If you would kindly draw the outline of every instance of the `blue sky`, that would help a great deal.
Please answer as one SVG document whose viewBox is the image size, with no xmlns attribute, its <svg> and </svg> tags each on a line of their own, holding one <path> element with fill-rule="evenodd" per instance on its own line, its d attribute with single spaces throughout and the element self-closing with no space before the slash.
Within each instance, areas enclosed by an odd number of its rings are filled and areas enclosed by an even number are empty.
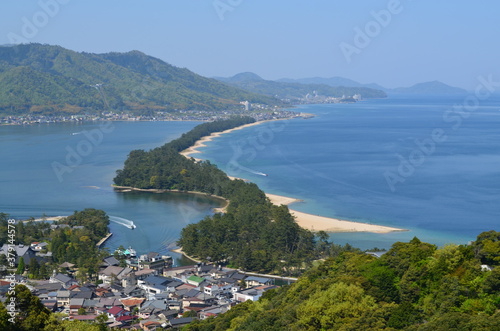
<svg viewBox="0 0 500 331">
<path fill-rule="evenodd" d="M 375 82 L 387 87 L 409 86 L 422 81 L 439 80 L 451 85 L 472 89 L 477 85 L 477 76 L 492 74 L 500 82 L 500 46 L 498 42 L 500 29 L 500 2 L 492 0 L 477 2 L 468 1 L 392 0 L 388 1 L 366 0 L 349 1 L 345 0 L 156 0 L 143 1 L 117 0 L 40 0 L 36 1 L 3 1 L 0 16 L 0 44 L 6 44 L 17 40 L 60 45 L 73 50 L 99 53 L 113 51 L 127 51 L 135 49 L 206 76 L 228 76 L 245 71 L 252 71 L 267 79 L 340 76 L 366 83 Z"/>
</svg>

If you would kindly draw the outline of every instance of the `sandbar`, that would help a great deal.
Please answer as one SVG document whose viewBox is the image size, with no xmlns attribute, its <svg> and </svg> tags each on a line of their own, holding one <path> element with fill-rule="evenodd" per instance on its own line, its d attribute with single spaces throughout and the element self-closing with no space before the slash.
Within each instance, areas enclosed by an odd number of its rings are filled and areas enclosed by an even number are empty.
<svg viewBox="0 0 500 331">
<path fill-rule="evenodd" d="M 273 120 L 266 120 L 264 121 L 258 121 L 253 123 L 247 124 L 230 129 L 224 131 L 212 133 L 211 135 L 203 137 L 196 141 L 194 145 L 180 152 L 180 154 L 186 157 L 191 157 L 192 154 L 203 153 L 197 149 L 201 147 L 206 147 L 205 143 L 211 141 L 215 138 L 227 133 L 253 126 L 268 122 Z M 197 161 L 202 161 L 201 159 L 193 158 Z"/>
<path fill-rule="evenodd" d="M 33 219 L 32 221 L 37 221 L 35 222 L 44 221 L 58 221 L 67 217 L 68 216 L 53 216 L 49 217 L 45 217 Z M 32 220 L 30 220 L 26 220 L 22 222 L 28 222 Z"/>
<path fill-rule="evenodd" d="M 290 213 L 294 216 L 297 223 L 301 227 L 312 231 L 339 232 L 361 232 L 382 233 L 386 233 L 400 231 L 408 231 L 404 229 L 366 223 L 349 221 L 333 218 L 310 214 L 292 209 L 289 206 Z M 278 205 L 286 205 L 288 206 L 293 203 L 303 201 L 298 199 L 277 195 L 266 193 L 266 195 L 273 204 Z"/>
<path fill-rule="evenodd" d="M 398 228 L 366 223 L 349 221 L 333 218 L 310 214 L 294 210 L 289 207 L 290 212 L 295 218 L 298 225 L 305 229 L 313 231 L 338 232 L 359 232 L 386 233 L 400 231 L 406 231 L 408 230 Z M 190 158 L 192 154 L 199 153 L 203 153 L 197 149 L 207 145 L 204 143 L 211 141 L 215 138 L 227 133 L 242 129 L 248 127 L 261 124 L 268 121 L 260 121 L 244 125 L 231 129 L 220 132 L 213 133 L 196 141 L 194 145 L 179 153 Z M 289 205 L 303 200 L 272 194 L 266 193 L 266 195 L 273 204 L 278 205 Z M 245 179 L 227 176 L 232 180 L 237 179 L 247 180 Z M 224 208 L 216 211 L 224 212 Z M 201 162 L 201 159 L 194 159 Z"/>
</svg>

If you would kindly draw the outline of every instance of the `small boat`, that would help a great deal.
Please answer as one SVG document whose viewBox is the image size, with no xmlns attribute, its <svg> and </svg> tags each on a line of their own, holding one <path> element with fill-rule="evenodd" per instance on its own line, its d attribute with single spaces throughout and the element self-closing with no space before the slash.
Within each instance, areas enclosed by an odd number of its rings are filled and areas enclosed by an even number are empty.
<svg viewBox="0 0 500 331">
<path fill-rule="evenodd" d="M 125 254 L 130 256 L 131 257 L 136 257 L 137 254 L 135 250 L 130 247 L 132 246 L 129 246 L 127 250 L 126 249 Z"/>
<path fill-rule="evenodd" d="M 136 227 L 133 223 L 130 227 L 132 230 L 136 228 Z"/>
</svg>

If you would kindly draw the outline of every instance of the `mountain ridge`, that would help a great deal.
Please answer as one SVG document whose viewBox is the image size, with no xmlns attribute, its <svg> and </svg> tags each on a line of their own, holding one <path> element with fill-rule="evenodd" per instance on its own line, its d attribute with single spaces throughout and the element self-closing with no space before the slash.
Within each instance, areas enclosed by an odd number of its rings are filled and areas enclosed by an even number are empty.
<svg viewBox="0 0 500 331">
<path fill-rule="evenodd" d="M 213 77 L 216 79 L 227 84 L 252 92 L 276 97 L 282 99 L 301 100 L 312 94 L 332 98 L 340 98 L 344 96 L 352 96 L 359 93 L 363 98 L 383 98 L 387 96 L 384 91 L 361 86 L 352 87 L 344 86 L 331 86 L 326 84 L 318 83 L 309 84 L 294 82 L 266 80 L 254 73 L 250 72 L 242 72 L 230 77 Z"/>
<path fill-rule="evenodd" d="M 331 86 L 363 87 L 378 89 L 384 91 L 389 95 L 404 94 L 415 94 L 438 95 L 449 95 L 466 94 L 467 92 L 465 89 L 454 87 L 436 80 L 432 81 L 418 83 L 409 87 L 387 88 L 375 83 L 363 84 L 353 80 L 343 77 L 335 76 L 330 78 L 316 77 L 296 79 L 284 78 L 277 80 L 278 81 L 291 83 L 296 82 L 306 84 L 325 84 Z"/>
<path fill-rule="evenodd" d="M 283 105 L 280 101 L 272 97 L 251 93 L 222 83 L 216 80 L 201 76 L 185 68 L 179 68 L 139 51 L 120 53 L 115 52 L 99 54 L 72 51 L 59 46 L 36 44 L 24 44 L 14 46 L 0 47 L 0 112 L 8 113 L 16 115 L 29 113 L 52 112 L 78 113 L 83 111 L 122 110 L 145 111 L 156 110 L 207 110 L 214 111 L 241 108 L 240 102 L 246 100 L 250 102 L 271 105 Z M 30 68 L 22 70 L 16 69 L 20 67 Z"/>
</svg>

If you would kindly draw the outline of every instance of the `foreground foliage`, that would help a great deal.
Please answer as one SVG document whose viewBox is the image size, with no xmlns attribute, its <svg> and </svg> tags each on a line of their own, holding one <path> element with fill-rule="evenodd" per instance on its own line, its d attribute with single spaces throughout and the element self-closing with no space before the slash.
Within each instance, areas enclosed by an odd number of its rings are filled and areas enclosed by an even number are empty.
<svg viewBox="0 0 500 331">
<path fill-rule="evenodd" d="M 233 308 L 228 312 L 218 317 L 193 323 L 184 329 L 191 331 L 232 330 L 423 330 L 465 330 L 470 331 L 485 330 L 500 330 L 500 263 L 497 259 L 500 255 L 500 232 L 490 231 L 481 234 L 471 246 L 449 245 L 439 249 L 416 238 L 407 243 L 398 242 L 384 255 L 378 259 L 360 252 L 346 252 L 335 258 L 331 258 L 309 271 L 295 284 L 268 292 L 257 302 L 247 302 Z M 492 271 L 482 271 L 481 265 L 487 262 L 491 263 Z"/>
<path fill-rule="evenodd" d="M 50 312 L 43 304 L 38 297 L 32 294 L 26 286 L 17 284 L 11 294 L 8 294 L 5 303 L 0 302 L 0 330 L 11 331 L 101 331 L 108 330 L 102 318 L 98 316 L 97 321 L 90 323 L 78 321 L 68 321 L 65 314 L 55 314 Z M 9 315 L 7 307 L 9 302 L 15 302 L 15 316 Z"/>
</svg>

